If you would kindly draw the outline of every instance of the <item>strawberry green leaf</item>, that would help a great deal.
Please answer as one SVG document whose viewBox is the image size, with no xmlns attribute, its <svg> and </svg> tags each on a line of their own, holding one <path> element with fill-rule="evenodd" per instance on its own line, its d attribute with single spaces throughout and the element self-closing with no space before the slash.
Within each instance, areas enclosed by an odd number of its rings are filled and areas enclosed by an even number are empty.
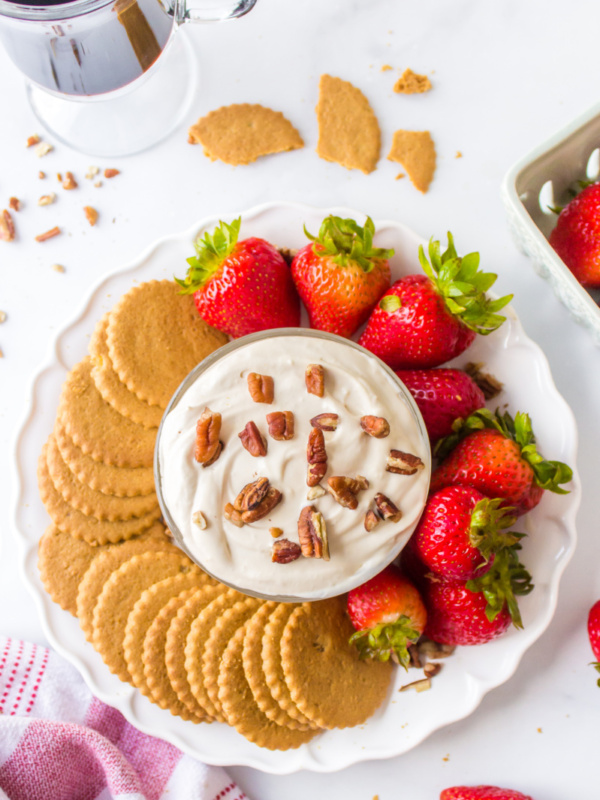
<svg viewBox="0 0 600 800">
<path fill-rule="evenodd" d="M 485 560 L 485 564 L 489 563 L 493 555 L 499 553 L 503 549 L 515 545 L 521 539 L 521 534 L 505 533 L 502 529 L 511 527 L 515 522 L 517 518 L 512 507 L 499 507 L 502 502 L 500 498 L 491 499 L 485 498 L 476 504 L 471 514 L 471 521 L 469 533 L 470 542 L 473 547 L 477 548 Z"/>
<path fill-rule="evenodd" d="M 206 232 L 203 237 L 198 237 L 194 243 L 196 255 L 187 259 L 189 266 L 185 280 L 175 278 L 176 283 L 181 287 L 180 294 L 191 294 L 201 288 L 220 267 L 225 259 L 231 254 L 237 243 L 241 224 L 241 217 L 235 220 L 230 224 L 221 221 L 212 233 Z"/>
<path fill-rule="evenodd" d="M 590 662 L 590 665 L 593 666 L 596 671 L 600 673 L 600 662 Z M 597 684 L 600 688 L 600 677 L 597 681 Z"/>
<path fill-rule="evenodd" d="M 367 217 L 364 227 L 360 226 L 355 220 L 342 218 L 331 215 L 324 219 L 321 225 L 318 236 L 312 236 L 304 226 L 305 235 L 313 242 L 313 252 L 318 256 L 328 256 L 336 263 L 343 267 L 351 263 L 357 263 L 365 273 L 372 271 L 375 260 L 388 259 L 395 253 L 393 249 L 373 248 L 373 239 L 375 231 L 375 227 L 371 218 Z"/>
<path fill-rule="evenodd" d="M 399 662 L 406 670 L 410 662 L 410 656 L 408 650 L 408 645 L 416 641 L 419 637 L 419 633 L 413 628 L 411 619 L 405 615 L 400 615 L 397 621 L 390 623 L 382 623 L 371 628 L 358 631 L 351 636 L 349 642 L 357 647 L 361 658 L 371 658 L 381 661 L 388 661 L 394 652 Z"/>
<path fill-rule="evenodd" d="M 500 551 L 495 557 L 491 567 L 485 574 L 466 583 L 466 588 L 474 592 L 482 592 L 487 602 L 485 614 L 491 623 L 506 606 L 515 627 L 519 628 L 523 627 L 522 621 L 516 597 L 529 594 L 534 587 L 530 573 L 520 562 L 517 551 L 521 549 L 521 544 L 516 544 Z M 515 537 L 523 538 L 523 534 L 512 533 Z"/>
</svg>

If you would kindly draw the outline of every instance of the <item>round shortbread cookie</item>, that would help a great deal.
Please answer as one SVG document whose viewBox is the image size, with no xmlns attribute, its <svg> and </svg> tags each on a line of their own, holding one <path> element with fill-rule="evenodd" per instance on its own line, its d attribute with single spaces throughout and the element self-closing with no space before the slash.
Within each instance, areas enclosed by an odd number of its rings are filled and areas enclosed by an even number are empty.
<svg viewBox="0 0 600 800">
<path fill-rule="evenodd" d="M 92 489 L 103 493 L 119 497 L 132 497 L 151 494 L 155 492 L 153 467 L 126 468 L 113 466 L 93 459 L 79 448 L 67 434 L 60 422 L 56 419 L 54 429 L 56 442 L 62 457 L 68 467 L 78 480 L 87 485 Z"/>
<path fill-rule="evenodd" d="M 145 637 L 153 621 L 168 601 L 187 589 L 196 589 L 207 584 L 210 579 L 205 573 L 199 571 L 173 575 L 151 586 L 142 593 L 128 617 L 123 644 L 125 659 L 129 673 L 134 684 L 146 696 L 151 696 L 146 681 L 144 671 L 143 648 Z"/>
<path fill-rule="evenodd" d="M 57 412 L 57 417 L 66 432 L 78 447 L 95 460 L 115 466 L 132 468 L 152 467 L 156 433 L 156 429 L 146 429 L 119 413 L 103 399 L 91 377 L 91 360 L 89 356 L 76 365 L 67 376 L 63 386 Z M 153 375 L 153 366 L 150 361 L 147 367 L 149 374 Z"/>
<path fill-rule="evenodd" d="M 80 581 L 77 593 L 76 606 L 76 613 L 81 627 L 87 639 L 91 640 L 94 607 L 105 583 L 113 572 L 120 566 L 134 556 L 151 551 L 169 552 L 178 554 L 181 552 L 171 542 L 165 534 L 165 528 L 160 522 L 156 522 L 147 532 L 135 538 L 117 545 L 107 546 L 92 562 Z"/>
<path fill-rule="evenodd" d="M 108 546 L 95 547 L 60 530 L 54 525 L 50 525 L 40 539 L 38 547 L 38 567 L 43 585 L 53 601 L 76 617 L 77 605 L 77 595 L 79 583 L 95 557 Z"/>
<path fill-rule="evenodd" d="M 92 377 L 102 397 L 121 414 L 146 428 L 157 428 L 160 424 L 163 411 L 160 407 L 150 405 L 139 398 L 122 382 L 113 367 L 108 350 L 107 339 L 108 314 L 105 314 L 97 324 L 90 341 L 89 350 L 92 360 Z"/>
<path fill-rule="evenodd" d="M 302 730 L 308 729 L 310 726 L 295 719 L 282 708 L 272 695 L 267 683 L 262 660 L 262 640 L 269 617 L 277 607 L 277 602 L 269 601 L 263 604 L 246 624 L 246 634 L 244 639 L 243 656 L 244 670 L 255 700 L 261 711 L 273 722 L 281 726 Z"/>
<path fill-rule="evenodd" d="M 387 694 L 394 669 L 390 662 L 361 659 L 357 648 L 348 642 L 354 630 L 346 611 L 346 598 L 342 596 L 327 600 L 303 604 L 292 613 L 281 637 L 281 655 L 284 674 L 292 699 L 306 716 L 323 728 L 346 728 L 364 723 L 382 704 Z"/>
<path fill-rule="evenodd" d="M 245 625 L 238 629 L 227 645 L 221 661 L 218 680 L 219 684 L 219 700 L 228 723 L 251 742 L 271 750 L 286 750 L 296 748 L 313 738 L 319 731 L 311 730 L 295 730 L 279 725 L 268 718 L 260 709 L 255 700 L 244 670 L 242 654 L 246 629 Z"/>
<path fill-rule="evenodd" d="M 166 667 L 166 638 L 169 627 L 180 608 L 199 590 L 189 588 L 171 599 L 160 611 L 149 628 L 143 643 L 143 651 L 144 677 L 150 698 L 162 708 L 167 709 L 174 715 L 190 720 L 195 723 L 204 722 L 213 722 L 211 718 L 198 708 L 198 712 L 191 711 L 187 704 L 182 702 L 172 686 Z"/>
<path fill-rule="evenodd" d="M 128 617 L 144 590 L 172 575 L 201 571 L 186 556 L 167 552 L 154 551 L 134 556 L 112 573 L 104 585 L 94 608 L 93 621 L 92 643 L 111 671 L 122 680 L 132 682 L 125 660 L 123 645 Z"/>
<path fill-rule="evenodd" d="M 66 502 L 54 486 L 48 470 L 45 444 L 38 462 L 38 484 L 41 500 L 53 522 L 59 529 L 68 533 L 93 545 L 101 545 L 123 541 L 143 532 L 148 528 L 159 518 L 161 513 L 158 507 L 153 511 L 143 516 L 123 521 L 102 521 L 93 516 L 84 514 Z"/>
<path fill-rule="evenodd" d="M 243 595 L 234 590 L 229 590 L 215 599 L 202 610 L 191 623 L 185 646 L 185 668 L 191 692 L 201 707 L 211 716 L 222 723 L 225 719 L 212 702 L 204 683 L 204 677 L 202 669 L 202 660 L 206 643 L 214 626 L 221 615 L 238 601 L 244 599 Z"/>
<path fill-rule="evenodd" d="M 216 586 L 210 586 L 199 590 L 184 603 L 174 616 L 168 629 L 165 641 L 165 662 L 170 683 L 180 701 L 196 716 L 205 716 L 208 720 L 213 718 L 196 699 L 191 690 L 185 665 L 185 650 L 186 640 L 193 622 L 196 618 L 213 600 L 229 591 L 223 584 Z M 146 676 L 150 685 L 149 675 Z"/>
<path fill-rule="evenodd" d="M 87 515 L 93 516 L 100 520 L 117 521 L 143 516 L 156 510 L 158 506 L 156 493 L 131 497 L 120 497 L 108 495 L 94 490 L 85 484 L 80 482 L 69 469 L 59 451 L 54 435 L 50 435 L 47 444 L 47 463 L 49 474 L 56 489 L 67 503 Z"/>
<path fill-rule="evenodd" d="M 285 713 L 302 724 L 313 728 L 318 727 L 307 716 L 303 714 L 293 700 L 285 681 L 281 659 L 280 643 L 283 631 L 292 613 L 298 608 L 297 604 L 284 604 L 280 603 L 271 614 L 264 630 L 262 641 L 262 654 L 263 670 L 267 686 L 274 700 L 278 703 Z"/>
<path fill-rule="evenodd" d="M 164 280 L 143 283 L 133 288 L 123 296 L 110 313 L 107 331 L 107 344 L 113 367 L 122 382 L 143 401 L 164 409 L 184 377 L 209 354 L 228 341 L 228 337 L 210 326 L 198 315 L 192 295 L 180 295 L 178 285 L 172 281 Z"/>
<path fill-rule="evenodd" d="M 222 711 L 218 695 L 219 689 L 218 685 L 219 667 L 222 656 L 228 643 L 237 630 L 263 605 L 264 601 L 251 597 L 247 597 L 225 610 L 213 627 L 204 647 L 202 659 L 202 672 L 204 680 L 204 686 L 213 705 L 221 714 Z"/>
</svg>

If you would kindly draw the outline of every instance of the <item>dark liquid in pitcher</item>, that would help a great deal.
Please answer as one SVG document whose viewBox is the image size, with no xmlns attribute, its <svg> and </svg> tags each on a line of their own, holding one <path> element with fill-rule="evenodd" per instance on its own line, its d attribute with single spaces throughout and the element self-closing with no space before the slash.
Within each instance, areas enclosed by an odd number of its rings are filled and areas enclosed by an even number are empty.
<svg viewBox="0 0 600 800">
<path fill-rule="evenodd" d="M 74 7 L 72 17 L 45 21 L 31 20 L 0 27 L 0 34 L 9 55 L 21 71 L 36 84 L 49 90 L 75 96 L 92 96 L 120 89 L 142 75 L 158 58 L 169 40 L 174 22 L 170 9 L 155 0 L 114 0 L 101 8 L 79 15 Z M 18 5 L 25 5 L 51 9 L 56 7 L 73 5 L 76 0 L 28 0 L 22 3 L 10 0 Z"/>
</svg>

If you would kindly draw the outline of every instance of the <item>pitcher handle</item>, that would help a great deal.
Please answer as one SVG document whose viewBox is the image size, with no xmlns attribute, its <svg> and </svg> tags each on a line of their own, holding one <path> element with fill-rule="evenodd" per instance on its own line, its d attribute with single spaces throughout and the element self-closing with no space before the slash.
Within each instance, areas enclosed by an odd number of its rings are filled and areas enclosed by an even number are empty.
<svg viewBox="0 0 600 800">
<path fill-rule="evenodd" d="M 185 22 L 204 23 L 224 20 L 243 16 L 252 10 L 257 0 L 224 0 L 220 3 L 219 0 L 213 0 L 209 3 L 207 8 L 198 8 L 188 5 L 188 0 L 176 0 L 175 11 L 176 19 L 179 25 Z"/>
</svg>

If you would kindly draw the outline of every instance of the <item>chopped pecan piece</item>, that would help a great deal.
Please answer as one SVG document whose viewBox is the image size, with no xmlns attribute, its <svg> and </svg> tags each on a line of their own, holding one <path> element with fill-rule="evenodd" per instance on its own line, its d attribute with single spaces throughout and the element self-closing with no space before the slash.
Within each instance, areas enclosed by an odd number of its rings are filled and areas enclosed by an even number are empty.
<svg viewBox="0 0 600 800">
<path fill-rule="evenodd" d="M 37 242 L 43 242 L 49 239 L 59 235 L 61 232 L 60 227 L 56 226 L 49 230 L 34 237 Z"/>
<path fill-rule="evenodd" d="M 360 421 L 361 427 L 365 433 L 375 438 L 384 438 L 388 436 L 390 432 L 390 427 L 388 421 L 384 418 L 371 415 L 364 415 Z"/>
<path fill-rule="evenodd" d="M 339 423 L 339 415 L 334 413 L 322 413 L 312 418 L 310 422 L 312 426 L 324 431 L 335 431 Z"/>
<path fill-rule="evenodd" d="M 257 403 L 263 403 L 272 404 L 274 396 L 274 382 L 272 377 L 267 375 L 263 375 L 253 372 L 248 374 L 247 379 L 248 388 L 253 401 Z"/>
<path fill-rule="evenodd" d="M 424 678 L 404 685 L 400 687 L 399 692 L 403 692 L 412 689 L 416 690 L 418 692 L 429 690 L 431 687 L 431 682 L 429 678 Z"/>
<path fill-rule="evenodd" d="M 306 557 L 322 558 L 327 561 L 330 558 L 326 527 L 322 514 L 315 509 L 314 506 L 307 506 L 302 509 L 298 522 L 298 533 L 302 555 Z"/>
<path fill-rule="evenodd" d="M 312 428 L 309 436 L 307 450 L 308 471 L 307 472 L 307 485 L 310 487 L 317 485 L 325 475 L 327 468 L 327 456 L 323 432 L 317 428 Z"/>
<path fill-rule="evenodd" d="M 395 523 L 399 521 L 402 517 L 402 513 L 393 502 L 385 495 L 381 493 L 377 493 L 374 499 L 378 515 L 384 520 L 388 520 Z"/>
<path fill-rule="evenodd" d="M 241 528 L 244 524 L 242 517 L 241 512 L 235 509 L 231 503 L 227 503 L 224 508 L 224 515 L 226 519 L 236 526 Z"/>
<path fill-rule="evenodd" d="M 17 212 L 20 211 L 21 205 L 20 201 L 16 196 L 15 198 L 14 196 L 9 198 L 9 208 Z"/>
<path fill-rule="evenodd" d="M 114 177 L 120 174 L 120 170 L 113 168 L 108 168 L 104 170 L 104 177 L 109 179 Z"/>
<path fill-rule="evenodd" d="M 68 190 L 72 190 L 78 187 L 78 185 L 71 171 L 67 171 L 65 174 L 65 178 L 62 182 L 63 189 Z"/>
<path fill-rule="evenodd" d="M 310 487 L 307 493 L 307 500 L 311 501 L 320 498 L 326 494 L 326 490 L 319 484 Z"/>
<path fill-rule="evenodd" d="M 379 518 L 373 509 L 369 509 L 366 514 L 364 520 L 364 526 L 366 531 L 369 532 L 373 530 L 379 523 L 380 519 Z"/>
<path fill-rule="evenodd" d="M 443 667 L 443 664 L 435 663 L 437 664 L 431 663 L 427 663 L 424 667 L 424 672 L 426 677 L 429 678 L 435 677 L 436 675 L 440 673 Z"/>
<path fill-rule="evenodd" d="M 367 479 L 360 475 L 355 478 L 351 478 L 346 476 L 332 476 L 327 481 L 330 493 L 339 504 L 347 508 L 354 510 L 358 504 L 357 496 L 358 492 L 367 488 L 369 484 Z"/>
<path fill-rule="evenodd" d="M 15 236 L 15 229 L 11 214 L 8 210 L 4 209 L 0 214 L 0 241 L 5 241 L 9 242 L 14 240 Z"/>
<path fill-rule="evenodd" d="M 268 426 L 268 430 L 271 437 L 276 440 L 288 440 L 294 437 L 294 416 L 292 411 L 278 411 L 267 414 L 266 419 Z"/>
<path fill-rule="evenodd" d="M 34 134 L 34 135 L 29 136 L 26 141 L 26 147 L 28 148 L 37 144 L 40 142 L 40 138 L 38 134 Z"/>
<path fill-rule="evenodd" d="M 413 475 L 425 466 L 423 461 L 417 456 L 398 450 L 392 449 L 387 459 L 386 471 L 393 473 L 405 475 Z"/>
<path fill-rule="evenodd" d="M 202 512 L 198 510 L 198 511 L 194 512 L 192 516 L 192 522 L 196 525 L 202 530 L 206 529 L 207 523 L 205 518 Z"/>
<path fill-rule="evenodd" d="M 243 446 L 252 456 L 256 457 L 265 456 L 267 452 L 267 444 L 266 439 L 262 436 L 254 422 L 248 422 L 243 431 L 238 434 Z"/>
<path fill-rule="evenodd" d="M 195 460 L 205 468 L 216 461 L 220 454 L 222 449 L 222 443 L 219 439 L 222 419 L 220 413 L 216 412 L 211 412 L 209 408 L 205 408 L 196 425 L 196 436 L 194 454 Z"/>
<path fill-rule="evenodd" d="M 250 524 L 263 518 L 269 514 L 282 500 L 282 493 L 273 487 L 269 486 L 267 493 L 260 503 L 252 509 L 241 512 L 241 518 L 244 523 Z"/>
<path fill-rule="evenodd" d="M 83 209 L 87 220 L 90 226 L 94 226 L 98 219 L 99 214 L 98 214 L 97 210 L 90 206 L 84 206 Z"/>
<path fill-rule="evenodd" d="M 55 202 L 56 198 L 56 194 L 52 192 L 45 195 L 40 196 L 38 200 L 38 206 L 46 206 L 51 204 Z"/>
<path fill-rule="evenodd" d="M 298 544 L 287 539 L 281 539 L 273 543 L 271 560 L 276 563 L 285 564 L 289 563 L 299 558 L 302 553 L 300 546 Z"/>
<path fill-rule="evenodd" d="M 308 392 L 319 397 L 324 397 L 324 369 L 321 365 L 311 364 L 307 366 L 305 373 L 305 379 L 306 387 Z"/>
<path fill-rule="evenodd" d="M 258 506 L 267 495 L 270 485 L 269 479 L 262 477 L 255 481 L 244 486 L 236 498 L 233 504 L 235 509 L 242 512 L 252 510 Z"/>
</svg>

